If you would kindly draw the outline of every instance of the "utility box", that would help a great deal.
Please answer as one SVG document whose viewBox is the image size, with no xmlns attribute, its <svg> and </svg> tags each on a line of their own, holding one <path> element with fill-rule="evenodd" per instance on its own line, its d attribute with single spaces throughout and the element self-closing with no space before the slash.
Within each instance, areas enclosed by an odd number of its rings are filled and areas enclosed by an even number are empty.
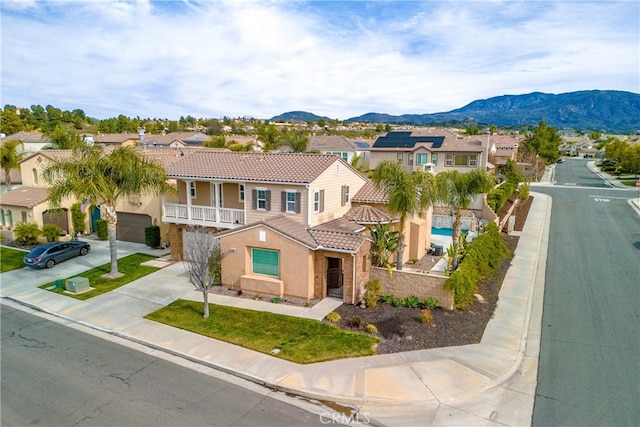
<svg viewBox="0 0 640 427">
<path fill-rule="evenodd" d="M 87 291 L 90 289 L 89 284 L 89 280 L 85 277 L 75 277 L 73 278 L 67 279 L 66 284 L 66 289 L 68 292 L 79 293 Z"/>
</svg>

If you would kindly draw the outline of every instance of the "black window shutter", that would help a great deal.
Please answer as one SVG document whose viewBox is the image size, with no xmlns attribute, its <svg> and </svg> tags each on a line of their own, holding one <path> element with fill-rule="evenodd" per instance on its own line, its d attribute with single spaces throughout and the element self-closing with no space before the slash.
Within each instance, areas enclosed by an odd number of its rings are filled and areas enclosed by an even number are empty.
<svg viewBox="0 0 640 427">
<path fill-rule="evenodd" d="M 266 192 L 266 201 L 265 206 L 266 210 L 270 210 L 271 208 L 270 201 L 271 203 L 271 191 L 269 190 L 267 191 Z"/>
<path fill-rule="evenodd" d="M 282 212 L 286 212 L 287 204 L 287 192 L 283 191 L 281 193 L 281 210 Z"/>
<path fill-rule="evenodd" d="M 252 189 L 252 209 L 257 209 L 257 191 L 256 189 Z"/>
<path fill-rule="evenodd" d="M 295 211 L 296 213 L 300 213 L 301 211 L 301 205 L 300 200 L 301 194 L 298 192 L 296 192 L 295 195 Z"/>
</svg>

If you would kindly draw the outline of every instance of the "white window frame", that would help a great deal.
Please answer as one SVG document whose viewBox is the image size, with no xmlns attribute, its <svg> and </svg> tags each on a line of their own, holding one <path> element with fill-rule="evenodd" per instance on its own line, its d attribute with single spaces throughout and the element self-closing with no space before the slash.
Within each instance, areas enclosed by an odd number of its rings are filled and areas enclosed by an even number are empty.
<svg viewBox="0 0 640 427">
<path fill-rule="evenodd" d="M 259 210 L 266 210 L 267 200 L 267 188 L 256 188 L 256 208 Z M 260 194 L 262 191 L 264 194 L 264 198 L 260 198 Z M 261 201 L 263 204 L 263 206 L 261 206 Z"/>
<path fill-rule="evenodd" d="M 477 159 L 478 155 L 476 154 L 469 154 L 468 156 L 469 162 L 468 160 L 468 165 L 473 167 L 477 166 Z"/>
<path fill-rule="evenodd" d="M 345 204 L 348 204 L 350 201 L 350 186 L 349 184 L 345 184 L 345 195 L 344 200 Z"/>
<path fill-rule="evenodd" d="M 240 202 L 244 202 L 245 200 L 245 188 L 244 184 L 238 184 L 238 197 Z"/>
<path fill-rule="evenodd" d="M 427 163 L 427 153 L 417 153 L 416 158 L 416 165 L 423 165 Z"/>
<path fill-rule="evenodd" d="M 285 190 L 286 197 L 285 202 L 286 200 L 286 212 L 291 213 L 296 213 L 296 196 L 297 192 L 294 190 Z M 292 197 L 292 200 L 290 200 L 290 197 Z"/>
<path fill-rule="evenodd" d="M 197 198 L 196 186 L 196 182 L 194 181 L 190 181 L 188 187 L 189 185 L 189 191 L 191 195 L 192 198 Z"/>
<path fill-rule="evenodd" d="M 314 190 L 313 195 L 313 205 L 314 213 L 319 213 L 320 211 L 320 190 Z"/>
</svg>

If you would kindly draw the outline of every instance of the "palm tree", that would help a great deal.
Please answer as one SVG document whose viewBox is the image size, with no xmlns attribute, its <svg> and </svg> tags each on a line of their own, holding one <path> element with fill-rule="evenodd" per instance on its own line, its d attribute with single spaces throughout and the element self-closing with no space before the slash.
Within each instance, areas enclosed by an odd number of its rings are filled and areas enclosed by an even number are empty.
<svg viewBox="0 0 640 427">
<path fill-rule="evenodd" d="M 62 200 L 73 194 L 77 200 L 86 200 L 93 204 L 100 204 L 103 217 L 107 224 L 110 248 L 111 268 L 108 276 L 114 278 L 119 276 L 116 245 L 116 227 L 117 221 L 116 204 L 120 198 L 147 192 L 160 193 L 174 191 L 167 182 L 167 178 L 163 167 L 151 160 L 140 156 L 130 147 L 120 147 L 108 154 L 103 153 L 100 147 L 89 147 L 85 146 L 74 149 L 72 158 L 54 162 L 44 170 L 43 176 L 51 185 L 49 192 L 49 203 L 54 207 L 60 207 Z"/>
<path fill-rule="evenodd" d="M 365 176 L 368 176 L 371 172 L 369 166 L 366 162 L 364 155 L 354 155 L 351 162 L 351 166 Z"/>
<path fill-rule="evenodd" d="M 20 168 L 19 164 L 24 155 L 22 149 L 23 145 L 23 141 L 19 140 L 11 140 L 3 143 L 0 147 L 0 165 L 5 174 L 5 184 L 8 190 L 11 185 L 11 181 L 10 174 L 11 170 Z"/>
<path fill-rule="evenodd" d="M 461 229 L 461 223 L 462 211 L 469 208 L 471 203 L 477 195 L 490 191 L 495 184 L 495 177 L 486 170 L 478 169 L 462 174 L 455 170 L 448 171 L 439 173 L 436 178 L 438 190 L 438 199 L 443 203 L 451 208 L 456 213 L 452 227 L 452 241 L 455 246 L 458 242 Z"/>
<path fill-rule="evenodd" d="M 409 173 L 401 164 L 394 160 L 387 159 L 378 164 L 372 173 L 371 178 L 376 187 L 385 192 L 388 198 L 388 213 L 400 216 L 398 247 L 397 269 L 402 270 L 403 257 L 405 245 L 404 224 L 407 217 L 421 213 L 435 202 L 437 195 L 434 176 L 425 172 L 415 172 Z"/>
</svg>

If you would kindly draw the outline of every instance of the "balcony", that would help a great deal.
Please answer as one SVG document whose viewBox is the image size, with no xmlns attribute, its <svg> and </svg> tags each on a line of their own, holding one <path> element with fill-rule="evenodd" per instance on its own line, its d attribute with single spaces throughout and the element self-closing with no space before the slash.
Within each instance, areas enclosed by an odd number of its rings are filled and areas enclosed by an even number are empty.
<svg viewBox="0 0 640 427">
<path fill-rule="evenodd" d="M 223 228 L 233 228 L 245 224 L 245 217 L 244 210 L 223 208 L 207 206 L 190 205 L 171 203 L 164 203 L 163 207 L 162 222 L 169 223 L 195 225 Z"/>
</svg>

